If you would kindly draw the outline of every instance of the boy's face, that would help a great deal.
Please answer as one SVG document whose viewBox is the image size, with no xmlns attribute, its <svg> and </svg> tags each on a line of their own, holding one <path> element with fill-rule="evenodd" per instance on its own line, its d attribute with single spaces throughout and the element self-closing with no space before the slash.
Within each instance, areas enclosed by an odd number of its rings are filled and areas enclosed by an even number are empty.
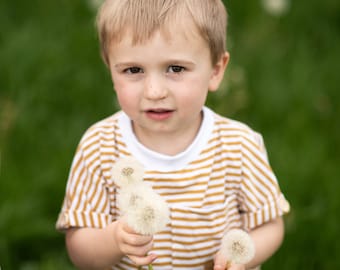
<svg viewBox="0 0 340 270">
<path fill-rule="evenodd" d="M 161 135 L 196 134 L 201 121 L 201 111 L 206 99 L 208 91 L 215 91 L 223 77 L 224 70 L 228 61 L 227 52 L 216 65 L 212 66 L 209 48 L 202 38 L 195 34 L 172 33 L 166 37 L 158 31 L 153 35 L 151 39 L 142 44 L 132 45 L 131 35 L 126 34 L 122 41 L 111 46 L 109 52 L 110 70 L 118 100 L 122 109 L 132 120 L 135 133 L 140 140 L 156 134 Z"/>
</svg>

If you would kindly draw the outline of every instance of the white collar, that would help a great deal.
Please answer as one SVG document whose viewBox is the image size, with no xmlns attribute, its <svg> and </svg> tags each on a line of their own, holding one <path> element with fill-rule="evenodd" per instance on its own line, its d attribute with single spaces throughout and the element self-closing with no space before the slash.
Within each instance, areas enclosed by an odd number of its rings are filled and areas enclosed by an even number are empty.
<svg viewBox="0 0 340 270">
<path fill-rule="evenodd" d="M 131 122 L 128 116 L 123 111 L 119 116 L 119 125 L 121 129 L 123 140 L 127 147 L 130 153 L 144 165 L 146 170 L 169 171 L 179 170 L 183 168 L 197 157 L 206 145 L 211 136 L 214 122 L 213 112 L 208 107 L 203 107 L 203 118 L 200 129 L 192 143 L 182 152 L 173 156 L 162 154 L 149 149 L 140 143 L 134 133 Z"/>
</svg>

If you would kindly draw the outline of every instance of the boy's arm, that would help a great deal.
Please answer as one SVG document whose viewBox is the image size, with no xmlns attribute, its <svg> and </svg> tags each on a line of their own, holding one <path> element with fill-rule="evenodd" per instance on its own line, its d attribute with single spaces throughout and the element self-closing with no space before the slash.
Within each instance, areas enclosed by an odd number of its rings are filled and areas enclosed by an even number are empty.
<svg viewBox="0 0 340 270">
<path fill-rule="evenodd" d="M 255 255 L 253 259 L 250 263 L 245 266 L 240 266 L 236 265 L 229 268 L 229 270 L 246 269 L 250 269 L 260 265 L 273 255 L 278 249 L 283 241 L 284 231 L 284 224 L 282 219 L 283 218 L 279 217 L 275 219 L 256 228 L 250 232 L 250 236 L 251 236 L 254 242 L 255 248 Z M 221 253 L 217 253 L 214 262 L 214 270 L 224 270 L 226 267 L 228 258 L 224 258 Z"/>
<path fill-rule="evenodd" d="M 66 244 L 69 255 L 74 265 L 80 269 L 104 269 L 118 263 L 125 254 L 138 265 L 146 265 L 152 262 L 156 257 L 152 254 L 145 256 L 152 246 L 152 236 L 145 236 L 134 233 L 123 221 L 115 221 L 103 229 L 89 228 L 71 228 L 66 231 Z"/>
</svg>

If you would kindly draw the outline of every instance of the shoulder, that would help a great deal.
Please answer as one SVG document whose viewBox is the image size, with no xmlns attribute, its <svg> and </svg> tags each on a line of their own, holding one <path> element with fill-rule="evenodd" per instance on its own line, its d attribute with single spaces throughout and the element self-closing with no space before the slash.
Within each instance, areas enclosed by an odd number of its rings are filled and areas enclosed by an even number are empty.
<svg viewBox="0 0 340 270">
<path fill-rule="evenodd" d="M 257 144 L 262 144 L 262 135 L 258 132 L 256 131 L 246 124 L 242 122 L 225 117 L 220 115 L 216 113 L 214 113 L 214 132 L 219 134 L 221 136 L 230 138 L 234 138 L 234 139 L 251 141 Z"/>
<path fill-rule="evenodd" d="M 85 143 L 85 142 L 94 138 L 112 137 L 110 136 L 116 135 L 119 129 L 118 122 L 118 120 L 121 112 L 118 112 L 97 122 L 90 126 L 85 132 L 82 137 L 81 142 L 81 143 Z"/>
<path fill-rule="evenodd" d="M 100 169 L 103 173 L 103 175 L 108 177 L 110 169 L 112 165 L 112 159 L 119 156 L 120 153 L 125 152 L 126 147 L 121 138 L 121 134 L 119 125 L 120 111 L 104 119 L 97 122 L 88 128 L 83 135 L 77 148 L 76 152 L 75 161 L 80 160 L 90 170 L 94 172 Z"/>
<path fill-rule="evenodd" d="M 117 152 L 119 147 L 117 145 L 124 147 L 122 140 L 121 130 L 119 126 L 119 120 L 121 113 L 120 111 L 110 116 L 95 123 L 86 130 L 81 139 L 77 150 L 82 152 L 86 155 L 101 155 L 107 152 Z"/>
</svg>

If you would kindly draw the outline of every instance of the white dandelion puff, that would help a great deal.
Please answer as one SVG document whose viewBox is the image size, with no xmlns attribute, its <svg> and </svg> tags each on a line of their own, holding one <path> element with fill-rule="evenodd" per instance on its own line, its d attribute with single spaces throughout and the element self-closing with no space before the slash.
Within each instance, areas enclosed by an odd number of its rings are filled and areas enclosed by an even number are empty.
<svg viewBox="0 0 340 270">
<path fill-rule="evenodd" d="M 228 260 L 228 263 L 235 264 L 246 264 L 254 258 L 255 252 L 255 247 L 252 239 L 248 233 L 240 229 L 234 229 L 227 232 L 224 236 L 222 240 L 221 251 L 225 256 Z"/>
<path fill-rule="evenodd" d="M 117 201 L 119 209 L 124 213 L 127 213 L 128 211 L 132 211 L 137 206 L 142 199 L 138 192 L 134 192 L 134 188 L 131 187 L 133 187 L 132 185 L 120 189 L 117 197 Z"/>
<path fill-rule="evenodd" d="M 164 229 L 169 221 L 169 211 L 168 206 L 164 199 L 158 194 L 149 186 L 145 183 L 140 183 L 130 188 L 126 188 L 119 193 L 118 200 L 118 205 L 122 212 L 125 216 L 128 224 L 132 229 L 138 233 L 145 235 L 152 235 Z"/>
<path fill-rule="evenodd" d="M 117 200 L 118 206 L 123 216 L 125 216 L 127 223 L 135 232 L 145 235 L 152 235 L 163 230 L 169 222 L 169 209 L 165 200 L 150 187 L 147 183 L 143 182 L 144 170 L 143 166 L 138 161 L 132 157 L 128 157 L 123 159 L 122 159 L 115 163 L 112 169 L 112 178 L 116 185 L 120 187 L 118 191 Z M 153 269 L 152 264 L 148 265 L 148 269 Z"/>
<path fill-rule="evenodd" d="M 284 14 L 287 13 L 290 7 L 290 0 L 262 0 L 262 3 L 265 10 L 270 14 L 274 16 L 279 16 Z"/>
<path fill-rule="evenodd" d="M 169 211 L 168 206 L 164 199 L 158 194 L 145 182 L 143 182 L 144 170 L 142 164 L 132 157 L 127 157 L 117 161 L 112 168 L 112 178 L 116 185 L 120 187 L 117 198 L 118 206 L 122 213 L 126 217 L 128 225 L 138 233 L 146 235 L 152 235 L 164 229 L 169 220 Z"/>
<path fill-rule="evenodd" d="M 117 185 L 122 188 L 125 186 L 132 185 L 143 181 L 144 169 L 141 163 L 133 157 L 129 156 L 119 160 L 113 165 L 112 172 L 112 178 L 116 185 Z"/>
</svg>

